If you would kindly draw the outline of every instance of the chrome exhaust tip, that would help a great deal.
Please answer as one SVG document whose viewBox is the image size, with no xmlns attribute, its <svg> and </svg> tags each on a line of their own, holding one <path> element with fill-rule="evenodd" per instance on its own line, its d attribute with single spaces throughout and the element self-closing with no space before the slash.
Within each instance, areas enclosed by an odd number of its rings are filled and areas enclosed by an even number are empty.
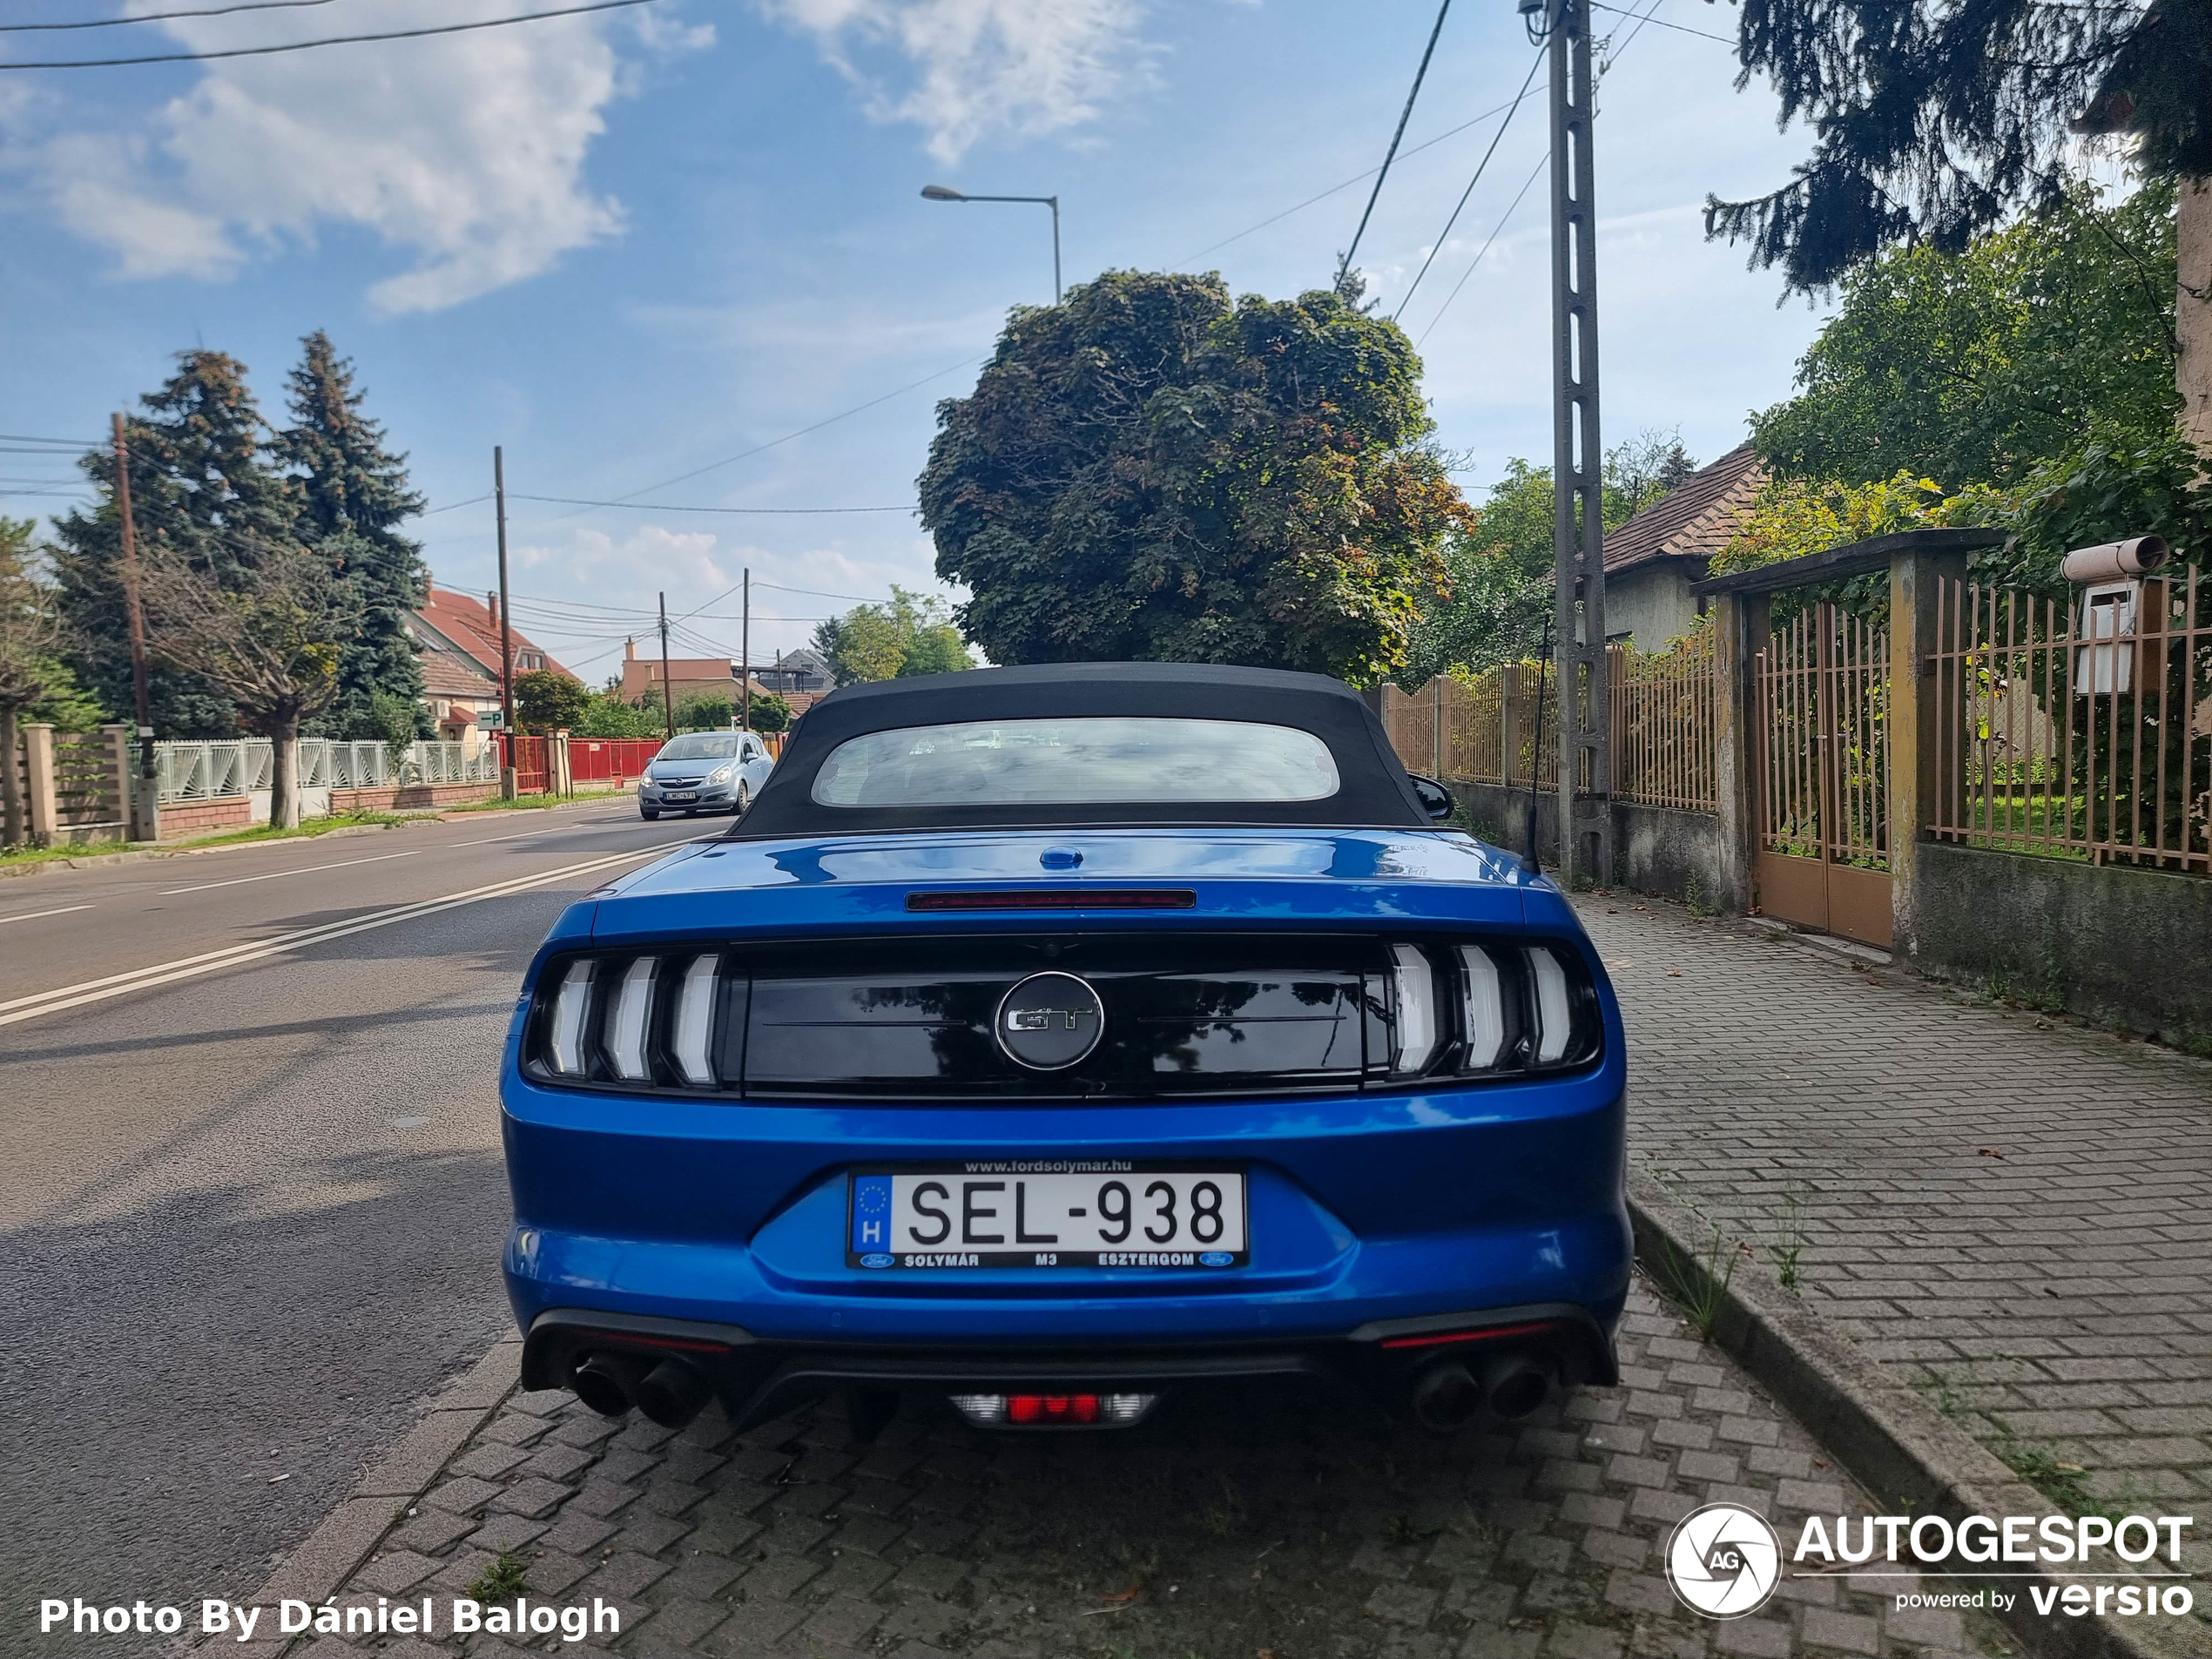
<svg viewBox="0 0 2212 1659">
<path fill-rule="evenodd" d="M 1527 1418 L 1543 1404 L 1552 1386 L 1548 1374 L 1527 1355 L 1508 1353 L 1494 1357 L 1484 1366 L 1481 1386 L 1494 1415 L 1510 1422 Z"/>
</svg>

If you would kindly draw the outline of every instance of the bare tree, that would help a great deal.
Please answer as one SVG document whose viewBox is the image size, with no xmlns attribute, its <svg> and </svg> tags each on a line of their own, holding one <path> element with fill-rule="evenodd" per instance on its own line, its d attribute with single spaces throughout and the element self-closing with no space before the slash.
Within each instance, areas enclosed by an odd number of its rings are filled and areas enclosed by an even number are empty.
<svg viewBox="0 0 2212 1659">
<path fill-rule="evenodd" d="M 0 519 L 0 846 L 20 845 L 25 838 L 24 807 L 17 755 L 22 713 L 49 694 L 55 678 L 55 654 L 59 646 L 62 625 L 51 588 L 38 577 L 30 543 L 31 522 Z"/>
<path fill-rule="evenodd" d="M 150 550 L 143 588 L 152 649 L 172 664 L 214 682 L 233 700 L 245 724 L 273 739 L 271 823 L 279 828 L 296 827 L 299 817 L 298 748 L 301 721 L 327 707 L 336 696 L 341 644 L 354 631 L 355 605 L 349 590 L 319 553 L 295 544 L 256 543 L 250 560 L 221 580 L 163 548 Z"/>
</svg>

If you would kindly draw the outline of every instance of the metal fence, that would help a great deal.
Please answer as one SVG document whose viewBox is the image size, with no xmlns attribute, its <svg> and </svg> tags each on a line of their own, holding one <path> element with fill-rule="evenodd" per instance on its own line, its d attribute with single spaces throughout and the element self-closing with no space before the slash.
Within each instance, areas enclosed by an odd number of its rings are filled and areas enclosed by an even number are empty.
<svg viewBox="0 0 2212 1659">
<path fill-rule="evenodd" d="M 370 789 L 455 783 L 497 782 L 499 773 L 496 752 L 489 745 L 473 748 L 458 742 L 416 741 L 397 752 L 381 742 L 305 738 L 300 741 L 299 784 L 301 788 Z M 159 799 L 163 803 L 242 796 L 271 788 L 273 761 L 272 740 L 251 738 L 228 740 L 160 741 L 155 745 Z"/>
<path fill-rule="evenodd" d="M 2086 626 L 2076 606 L 1976 583 L 1945 582 L 1939 595 L 1938 650 L 1928 658 L 1937 698 L 1935 838 L 2019 852 L 2212 873 L 2212 586 L 2197 566 L 2142 581 L 2136 593 L 2092 604 Z"/>
<path fill-rule="evenodd" d="M 1771 637 L 1752 663 L 1759 846 L 1764 852 L 1866 869 L 1888 867 L 1888 636 L 1886 631 L 1824 603 L 1803 610 Z"/>
<path fill-rule="evenodd" d="M 1497 667 L 1467 678 L 1441 675 L 1410 694 L 1386 685 L 1381 714 L 1395 750 L 1410 771 L 1487 784 L 1554 787 L 1556 782 L 1559 725 L 1551 664 L 1531 662 Z M 1716 807 L 1715 718 L 1718 698 L 1710 641 L 1696 637 L 1665 653 L 1645 655 L 1616 647 L 1611 656 L 1614 798 L 1677 809 L 1710 811 Z"/>
</svg>

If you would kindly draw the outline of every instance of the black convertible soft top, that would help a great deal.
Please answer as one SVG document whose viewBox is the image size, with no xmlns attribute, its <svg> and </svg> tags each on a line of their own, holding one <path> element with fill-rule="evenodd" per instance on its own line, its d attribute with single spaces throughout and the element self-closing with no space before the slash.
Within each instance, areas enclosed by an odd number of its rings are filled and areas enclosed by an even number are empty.
<svg viewBox="0 0 2212 1659">
<path fill-rule="evenodd" d="M 1375 714 L 1348 685 L 1322 675 L 1218 665 L 1150 663 L 1078 663 L 981 670 L 844 687 L 815 704 L 799 721 L 770 779 L 732 835 L 746 840 L 918 829 L 1020 826 L 1294 825 L 1317 826 L 1432 826 Z M 1172 801 L 1065 805 L 971 803 L 879 806 L 827 806 L 813 799 L 817 773 L 839 745 L 870 732 L 965 722 L 1068 718 L 1085 716 L 1197 718 L 1293 727 L 1325 743 L 1341 780 L 1334 796 L 1307 801 Z"/>
</svg>

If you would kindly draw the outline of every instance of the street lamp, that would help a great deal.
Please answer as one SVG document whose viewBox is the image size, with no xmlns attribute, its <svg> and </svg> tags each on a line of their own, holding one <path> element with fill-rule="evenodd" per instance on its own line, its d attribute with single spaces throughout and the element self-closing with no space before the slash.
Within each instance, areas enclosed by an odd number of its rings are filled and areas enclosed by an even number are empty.
<svg viewBox="0 0 2212 1659">
<path fill-rule="evenodd" d="M 1062 300 L 1062 270 L 1058 199 L 1054 196 L 970 195 L 938 184 L 924 185 L 920 193 L 927 200 L 944 202 L 1005 202 L 1047 205 L 1052 212 L 1055 271 L 1055 305 Z"/>
</svg>

